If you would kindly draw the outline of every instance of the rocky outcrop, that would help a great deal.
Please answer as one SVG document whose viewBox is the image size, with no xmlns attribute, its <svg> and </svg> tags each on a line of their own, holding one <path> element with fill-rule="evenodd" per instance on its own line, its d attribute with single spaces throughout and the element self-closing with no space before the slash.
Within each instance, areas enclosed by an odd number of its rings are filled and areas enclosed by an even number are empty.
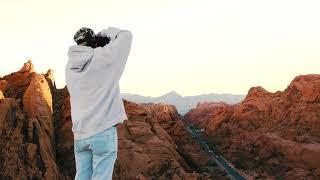
<svg viewBox="0 0 320 180">
<path fill-rule="evenodd" d="M 0 100 L 4 99 L 4 96 L 1 90 L 0 91 Z"/>
<path fill-rule="evenodd" d="M 320 75 L 313 74 L 296 77 L 284 91 L 278 91 L 274 93 L 269 92 L 261 87 L 254 87 L 250 89 L 246 97 L 242 102 L 232 106 L 228 105 L 211 106 L 207 107 L 199 106 L 188 113 L 184 116 L 188 121 L 192 122 L 200 128 L 204 128 L 206 137 L 212 146 L 216 146 L 222 153 L 226 157 L 238 167 L 250 171 L 255 171 L 256 177 L 261 178 L 265 177 L 282 178 L 290 179 L 290 177 L 303 178 L 319 178 L 320 158 Z"/>
<path fill-rule="evenodd" d="M 70 102 L 70 96 L 66 87 L 62 89 L 56 89 L 52 70 L 42 74 L 36 73 L 30 59 L 20 70 L 0 78 L 0 152 L 0 179 L 74 179 L 75 169 L 72 126 Z M 118 136 L 118 156 L 114 170 L 113 179 L 209 179 L 213 177 L 202 171 L 204 167 L 211 162 L 211 157 L 207 155 L 187 133 L 181 119 L 173 107 L 164 105 L 157 105 L 153 106 L 138 104 L 124 100 L 128 120 L 117 126 Z"/>
<path fill-rule="evenodd" d="M 124 103 L 129 120 L 118 126 L 119 138 L 119 146 L 118 159 L 116 163 L 115 177 L 121 179 L 134 179 L 135 177 L 139 177 L 139 179 L 149 178 L 158 179 L 195 179 L 199 178 L 199 174 L 191 172 L 193 171 L 178 152 L 175 144 L 172 138 L 161 126 L 158 121 L 157 117 L 153 116 L 144 106 L 131 102 L 125 100 Z"/>
<path fill-rule="evenodd" d="M 6 76 L 0 79 L 2 82 L 6 82 L 6 89 L 4 95 L 0 101 L 0 149 L 1 153 L 0 158 L 0 179 L 71 179 L 71 177 L 64 176 L 61 172 L 56 162 L 55 141 L 52 113 L 52 98 L 49 86 L 44 76 L 33 72 L 33 65 L 29 60 L 19 71 Z M 7 98 L 6 95 L 11 95 L 11 98 Z"/>
<path fill-rule="evenodd" d="M 34 68 L 31 60 L 28 60 L 19 71 L 6 75 L 0 78 L 0 85 L 1 91 L 3 91 L 4 96 L 8 98 L 21 99 L 22 99 L 24 93 L 31 81 L 32 77 L 35 72 L 34 73 Z"/>
<path fill-rule="evenodd" d="M 124 100 L 125 107 L 128 118 L 128 120 L 117 126 L 118 136 L 118 155 L 113 176 L 113 179 L 208 179 L 210 176 L 201 175 L 195 172 L 177 150 L 175 142 L 167 132 L 159 123 L 159 119 L 151 113 L 147 107 L 128 101 Z M 58 129 L 57 144 L 58 154 L 61 154 L 61 162 L 66 162 L 69 167 L 73 165 L 65 161 L 64 157 L 73 157 L 73 145 L 69 145 L 73 143 L 73 135 L 71 131 L 72 127 L 69 94 L 65 90 L 64 97 L 66 99 L 62 102 L 61 121 Z M 69 175 L 75 171 L 70 171 Z"/>
<path fill-rule="evenodd" d="M 4 80 L 0 80 L 0 91 L 2 91 L 2 93 L 6 91 L 8 84 L 8 82 L 7 81 L 3 79 Z"/>
<path fill-rule="evenodd" d="M 156 118 L 163 129 L 166 130 L 171 137 L 173 141 L 177 146 L 177 150 L 183 155 L 185 159 L 187 159 L 192 166 L 199 169 L 203 168 L 213 161 L 213 157 L 211 157 L 200 148 L 199 144 L 194 141 L 191 136 L 187 131 L 183 122 L 182 116 L 179 115 L 175 106 L 162 103 L 155 104 L 148 104 L 144 105 L 152 115 Z"/>
<path fill-rule="evenodd" d="M 61 168 L 62 174 L 74 177 L 75 173 L 76 173 L 74 155 L 74 142 L 72 128 L 71 112 L 70 101 L 69 93 L 66 87 L 65 88 L 54 91 L 53 99 L 54 111 L 54 119 L 55 125 L 54 123 L 56 134 L 56 140 L 57 158 L 57 162 Z"/>
<path fill-rule="evenodd" d="M 199 102 L 195 108 L 191 109 L 188 113 L 184 115 L 185 121 L 192 120 L 192 124 L 193 124 L 198 127 L 203 129 L 204 128 L 207 126 L 209 120 L 213 117 L 217 117 L 222 110 L 223 112 L 223 109 L 229 109 L 231 105 L 221 102 L 218 103 L 214 102 Z"/>
<path fill-rule="evenodd" d="M 44 73 L 42 74 L 46 79 L 51 90 L 56 89 L 56 87 L 54 77 L 54 71 L 51 69 L 49 69 L 44 75 Z"/>
</svg>

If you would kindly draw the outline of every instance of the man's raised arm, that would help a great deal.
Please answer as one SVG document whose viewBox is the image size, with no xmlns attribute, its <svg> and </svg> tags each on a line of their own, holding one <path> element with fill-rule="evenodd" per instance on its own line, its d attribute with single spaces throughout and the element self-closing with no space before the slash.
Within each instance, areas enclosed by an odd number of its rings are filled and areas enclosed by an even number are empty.
<svg viewBox="0 0 320 180">
<path fill-rule="evenodd" d="M 100 32 L 98 34 L 99 36 L 104 37 L 108 37 L 110 38 L 110 42 L 106 45 L 105 46 L 100 48 L 96 48 L 98 52 L 99 51 L 102 51 L 102 54 L 105 54 L 106 58 L 103 59 L 109 64 L 110 63 L 118 63 L 122 66 L 124 66 L 126 62 L 131 48 L 132 38 L 132 34 L 129 30 L 125 30 L 113 27 L 109 27 L 108 29 L 104 29 Z"/>
</svg>

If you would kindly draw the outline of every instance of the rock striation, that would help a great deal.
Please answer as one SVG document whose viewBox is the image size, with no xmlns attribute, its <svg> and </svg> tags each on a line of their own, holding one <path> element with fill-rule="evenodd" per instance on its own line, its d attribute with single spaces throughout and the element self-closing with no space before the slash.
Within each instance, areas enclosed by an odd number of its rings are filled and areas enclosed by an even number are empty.
<svg viewBox="0 0 320 180">
<path fill-rule="evenodd" d="M 297 76 L 284 91 L 278 91 L 274 93 L 269 92 L 261 87 L 252 87 L 243 101 L 235 105 L 221 104 L 212 104 L 204 103 L 200 104 L 185 115 L 184 118 L 198 127 L 204 129 L 204 134 L 211 145 L 217 147 L 225 157 L 238 167 L 252 173 L 255 178 L 264 178 L 269 177 L 273 178 L 298 179 L 319 179 L 320 175 L 320 86 L 320 75 L 316 74 L 305 75 Z"/>
<path fill-rule="evenodd" d="M 34 71 L 34 66 L 29 59 L 19 71 L 0 77 L 0 179 L 74 179 L 75 172 L 72 125 L 70 102 L 70 97 L 67 87 L 56 89 L 53 71 L 49 70 L 45 73 L 40 74 Z M 138 179 L 142 180 L 149 179 L 185 179 L 189 180 L 204 179 L 211 179 L 214 177 L 207 173 L 205 167 L 212 162 L 212 158 L 201 149 L 197 142 L 192 140 L 185 129 L 182 118 L 172 106 L 162 104 L 146 105 L 123 100 L 125 105 L 128 120 L 117 126 L 118 136 L 118 156 L 114 170 L 113 179 Z"/>
<path fill-rule="evenodd" d="M 52 95 L 48 84 L 44 76 L 34 72 L 32 63 L 30 60 L 18 71 L 5 76 L 0 79 L 3 91 L 0 104 L 0 149 L 1 153 L 0 158 L 0 179 L 16 179 L 20 178 L 25 179 L 72 179 L 60 173 L 60 170 L 56 162 L 55 133 L 53 125 Z"/>
</svg>

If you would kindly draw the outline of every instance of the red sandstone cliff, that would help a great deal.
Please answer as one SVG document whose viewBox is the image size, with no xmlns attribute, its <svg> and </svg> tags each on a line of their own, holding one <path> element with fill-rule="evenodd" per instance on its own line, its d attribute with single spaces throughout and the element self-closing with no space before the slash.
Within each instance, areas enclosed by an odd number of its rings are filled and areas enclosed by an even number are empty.
<svg viewBox="0 0 320 180">
<path fill-rule="evenodd" d="M 320 75 L 315 74 L 313 75 L 305 75 L 296 77 L 284 91 L 278 91 L 274 93 L 269 92 L 261 87 L 254 87 L 250 89 L 247 96 L 242 102 L 235 105 L 202 103 L 196 108 L 187 113 L 184 118 L 199 127 L 205 129 L 205 134 L 209 142 L 217 147 L 223 155 L 238 167 L 256 173 L 256 178 L 264 178 L 269 177 L 291 179 L 320 179 Z"/>
<path fill-rule="evenodd" d="M 53 120 L 52 97 L 49 85 L 44 76 L 34 72 L 32 62 L 28 61 L 20 70 L 0 78 L 1 90 L 2 97 L 0 101 L 0 149 L 1 153 L 0 160 L 0 179 L 9 179 L 13 178 L 32 179 L 36 178 L 41 179 L 71 179 L 60 173 L 58 165 L 56 164 L 55 133 L 53 126 Z"/>
<path fill-rule="evenodd" d="M 73 149 L 73 138 L 69 96 L 67 88 L 56 89 L 52 69 L 44 74 L 35 73 L 32 62 L 28 61 L 20 70 L 0 78 L 0 152 L 0 179 L 74 179 L 75 167 Z M 181 118 L 177 116 L 176 109 L 166 110 L 168 106 L 159 104 L 154 106 L 138 104 L 124 100 L 128 121 L 117 126 L 119 141 L 118 158 L 116 162 L 113 179 L 212 179 L 211 175 L 203 173 L 206 165 L 212 163 L 211 157 L 201 150 L 197 143 L 190 138 L 185 130 Z M 175 116 L 160 116 L 167 113 Z"/>
<path fill-rule="evenodd" d="M 119 143 L 118 156 L 115 166 L 114 175 L 113 179 L 195 179 L 209 179 L 205 177 L 193 172 L 193 171 L 181 156 L 176 149 L 176 146 L 170 135 L 162 128 L 155 117 L 142 105 L 124 100 L 126 112 L 129 120 L 124 123 L 117 126 Z M 64 162 L 64 157 L 66 156 L 71 159 L 73 156 L 73 135 L 71 129 L 72 126 L 71 117 L 69 94 L 65 88 L 62 96 L 61 117 L 60 121 L 57 127 L 58 131 L 57 142 L 58 155 L 60 158 L 60 165 L 66 170 L 65 174 L 74 174 L 74 171 L 68 171 L 68 167 L 74 167 L 74 160 L 70 161 Z"/>
</svg>

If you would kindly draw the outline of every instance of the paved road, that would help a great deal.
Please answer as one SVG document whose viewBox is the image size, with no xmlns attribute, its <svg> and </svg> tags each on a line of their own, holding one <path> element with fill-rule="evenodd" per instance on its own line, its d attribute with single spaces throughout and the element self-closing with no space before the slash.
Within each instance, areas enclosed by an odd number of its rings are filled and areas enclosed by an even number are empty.
<svg viewBox="0 0 320 180">
<path fill-rule="evenodd" d="M 193 125 L 185 121 L 184 122 L 186 126 L 187 130 L 197 142 L 199 142 L 203 149 L 210 154 L 214 156 L 215 161 L 221 168 L 225 170 L 232 179 L 239 180 L 244 180 L 247 179 L 243 177 L 237 170 L 230 166 L 227 162 L 214 148 L 210 148 L 203 137 L 201 133 L 201 130 L 199 129 L 194 128 Z"/>
</svg>

